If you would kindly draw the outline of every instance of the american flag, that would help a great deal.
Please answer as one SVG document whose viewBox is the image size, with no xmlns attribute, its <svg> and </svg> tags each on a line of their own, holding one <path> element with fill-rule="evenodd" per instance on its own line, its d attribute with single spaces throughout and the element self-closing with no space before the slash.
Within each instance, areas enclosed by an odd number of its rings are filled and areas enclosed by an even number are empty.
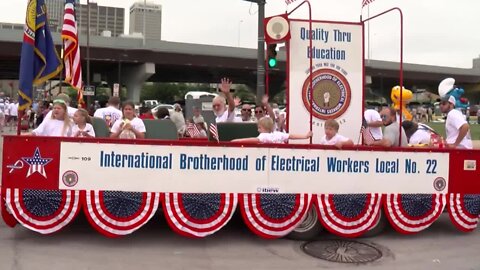
<svg viewBox="0 0 480 270">
<path fill-rule="evenodd" d="M 375 140 L 375 139 L 371 133 L 370 129 L 368 126 L 367 122 L 365 118 L 363 118 L 363 120 L 361 128 L 361 133 L 363 137 L 364 144 L 369 145 L 371 145 Z"/>
<path fill-rule="evenodd" d="M 50 162 L 51 162 L 52 158 L 42 158 L 40 152 L 39 148 L 37 147 L 34 153 L 33 157 L 23 157 L 22 160 L 26 162 L 29 166 L 29 169 L 27 173 L 27 178 L 31 175 L 37 172 L 43 176 L 44 178 L 48 178 L 47 177 L 44 166 Z"/>
<path fill-rule="evenodd" d="M 199 137 L 200 133 L 197 126 L 193 123 L 189 123 L 186 128 L 187 133 L 191 138 L 195 138 Z"/>
<path fill-rule="evenodd" d="M 209 131 L 211 135 L 217 142 L 219 141 L 218 132 L 216 124 L 212 123 L 209 126 Z"/>
<path fill-rule="evenodd" d="M 373 2 L 375 0 L 362 0 L 362 8 Z"/>
<path fill-rule="evenodd" d="M 80 53 L 79 43 L 78 39 L 77 30 L 77 25 L 75 17 L 75 0 L 66 0 L 65 4 L 64 21 L 62 29 L 62 37 L 64 49 L 65 78 L 65 82 L 69 83 L 73 88 L 77 90 L 77 99 L 79 104 L 83 104 L 82 73 Z"/>
</svg>

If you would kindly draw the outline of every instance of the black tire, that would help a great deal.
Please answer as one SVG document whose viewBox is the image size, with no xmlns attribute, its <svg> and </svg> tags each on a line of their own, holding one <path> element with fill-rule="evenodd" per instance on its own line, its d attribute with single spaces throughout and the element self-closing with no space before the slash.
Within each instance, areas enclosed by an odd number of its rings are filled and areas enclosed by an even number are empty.
<svg viewBox="0 0 480 270">
<path fill-rule="evenodd" d="M 374 237 L 382 233 L 385 229 L 388 223 L 388 221 L 386 215 L 384 214 L 382 209 L 381 208 L 379 214 L 380 216 L 377 223 L 377 224 L 368 231 L 359 237 L 365 238 Z"/>
<path fill-rule="evenodd" d="M 293 240 L 309 240 L 313 239 L 322 231 L 322 227 L 317 214 L 316 206 L 313 206 L 307 213 L 307 215 L 302 223 L 301 223 L 290 233 L 286 237 Z"/>
</svg>

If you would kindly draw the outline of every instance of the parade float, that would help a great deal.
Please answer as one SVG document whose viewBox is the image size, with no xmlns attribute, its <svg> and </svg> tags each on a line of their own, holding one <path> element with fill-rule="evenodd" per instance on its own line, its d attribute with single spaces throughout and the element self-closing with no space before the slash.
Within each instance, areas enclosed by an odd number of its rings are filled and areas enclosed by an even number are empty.
<svg viewBox="0 0 480 270">
<path fill-rule="evenodd" d="M 1 213 L 6 224 L 13 227 L 18 224 L 41 234 L 52 234 L 66 227 L 80 214 L 85 215 L 93 228 L 107 237 L 120 237 L 133 233 L 154 218 L 164 218 L 171 229 L 180 235 L 199 238 L 211 235 L 223 228 L 237 211 L 251 232 L 265 238 L 289 237 L 303 239 L 314 237 L 322 227 L 331 233 L 344 237 L 356 237 L 377 232 L 387 223 L 402 234 L 414 234 L 426 229 L 447 209 L 452 223 L 461 231 L 468 232 L 476 229 L 480 212 L 480 151 L 430 148 L 374 148 L 360 145 L 339 150 L 333 147 L 317 145 L 324 132 L 324 121 L 335 118 L 340 124 L 340 133 L 354 140 L 361 137 L 365 78 L 364 35 L 365 22 L 392 11 L 403 14 L 396 8 L 358 22 L 334 22 L 294 19 L 290 13 L 265 19 L 267 43 L 287 42 L 288 132 L 301 134 L 313 130 L 313 141 L 280 145 L 259 145 L 197 140 L 121 140 L 105 138 L 63 138 L 20 136 L 4 136 L 1 191 Z M 399 77 L 399 104 L 403 104 L 402 64 L 400 60 Z M 299 7 L 310 5 L 306 0 Z"/>
</svg>

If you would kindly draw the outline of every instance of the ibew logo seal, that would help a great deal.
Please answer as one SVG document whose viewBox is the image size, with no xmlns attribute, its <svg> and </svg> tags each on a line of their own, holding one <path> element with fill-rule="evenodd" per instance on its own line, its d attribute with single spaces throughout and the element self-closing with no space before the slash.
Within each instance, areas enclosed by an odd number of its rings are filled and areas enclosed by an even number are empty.
<svg viewBox="0 0 480 270">
<path fill-rule="evenodd" d="M 308 76 L 303 84 L 302 93 L 303 104 L 308 111 L 310 111 L 310 99 L 312 102 L 312 115 L 317 118 L 324 120 L 337 118 L 344 114 L 350 104 L 351 96 L 351 88 L 345 76 L 335 70 L 329 69 L 320 69 L 312 73 L 312 87 L 310 87 L 310 77 Z"/>
</svg>

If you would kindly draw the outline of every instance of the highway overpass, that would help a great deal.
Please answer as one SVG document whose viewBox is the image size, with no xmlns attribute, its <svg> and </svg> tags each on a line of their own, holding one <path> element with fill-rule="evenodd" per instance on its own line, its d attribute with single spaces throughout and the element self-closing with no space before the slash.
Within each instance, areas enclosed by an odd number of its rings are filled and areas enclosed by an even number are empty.
<svg viewBox="0 0 480 270">
<path fill-rule="evenodd" d="M 101 74 L 101 79 L 110 83 L 120 82 L 129 88 L 129 97 L 135 99 L 139 98 L 138 87 L 132 87 L 145 77 L 148 81 L 159 82 L 187 82 L 210 83 L 218 82 L 219 78 L 226 76 L 231 77 L 235 83 L 243 83 L 255 90 L 256 80 L 256 58 L 257 54 L 255 49 L 160 41 L 147 42 L 143 47 L 142 39 L 111 37 L 92 36 L 90 42 L 91 78 L 96 74 Z M 467 94 L 470 99 L 480 99 L 480 59 L 474 59 L 474 68 L 468 69 L 412 64 L 404 64 L 404 84 L 409 88 L 413 87 L 435 91 L 439 82 L 446 77 L 454 77 L 459 85 L 464 85 L 467 90 Z M 18 80 L 19 63 L 23 31 L 0 29 L 0 79 Z M 388 95 L 389 89 L 398 83 L 399 73 L 399 63 L 385 61 L 369 60 L 366 63 L 366 74 L 372 77 L 371 88 L 383 95 Z M 281 89 L 285 80 L 285 53 L 280 51 L 278 55 L 279 63 L 278 68 L 271 71 L 270 84 L 273 94 Z M 86 74 L 86 58 L 85 37 L 80 36 L 83 71 Z M 60 47 L 60 38 L 59 34 L 54 33 L 54 41 Z M 138 76 L 145 72 L 152 73 Z"/>
</svg>

